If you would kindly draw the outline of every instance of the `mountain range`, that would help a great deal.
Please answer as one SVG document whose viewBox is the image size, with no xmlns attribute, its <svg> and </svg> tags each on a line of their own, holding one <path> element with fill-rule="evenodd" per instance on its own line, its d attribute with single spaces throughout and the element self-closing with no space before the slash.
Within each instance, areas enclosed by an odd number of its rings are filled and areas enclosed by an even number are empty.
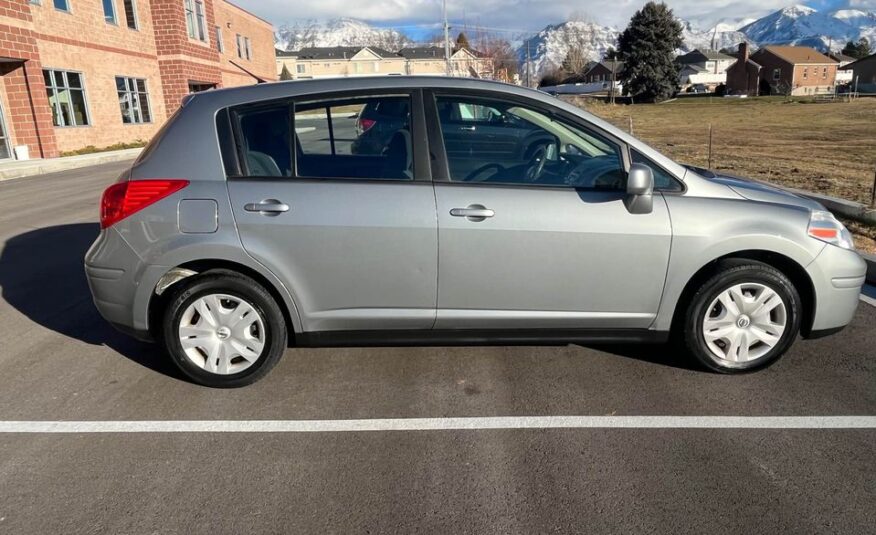
<svg viewBox="0 0 876 535">
<path fill-rule="evenodd" d="M 724 20 L 709 28 L 704 29 L 689 21 L 678 19 L 683 29 L 683 44 L 678 52 L 682 53 L 697 49 L 713 49 L 734 48 L 744 40 L 758 47 L 770 44 L 790 44 L 812 46 L 821 50 L 839 50 L 849 41 L 864 37 L 876 45 L 876 12 L 850 8 L 824 12 L 802 5 L 791 5 L 758 19 Z M 534 34 L 518 35 L 512 40 L 522 64 L 529 58 L 533 74 L 538 75 L 561 64 L 569 49 L 578 48 L 591 60 L 600 60 L 609 48 L 614 47 L 621 29 L 584 20 L 571 20 L 549 25 Z M 309 46 L 374 46 L 394 51 L 414 42 L 403 33 L 394 29 L 378 28 L 353 18 L 341 18 L 328 21 L 300 21 L 293 24 L 280 26 L 276 33 L 277 48 L 293 50 Z"/>
</svg>

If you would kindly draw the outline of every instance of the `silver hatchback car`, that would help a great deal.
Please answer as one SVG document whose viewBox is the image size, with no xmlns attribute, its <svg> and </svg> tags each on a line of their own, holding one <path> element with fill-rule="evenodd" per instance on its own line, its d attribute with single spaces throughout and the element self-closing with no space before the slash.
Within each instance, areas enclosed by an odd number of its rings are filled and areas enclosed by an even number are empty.
<svg viewBox="0 0 876 535">
<path fill-rule="evenodd" d="M 288 345 L 539 343 L 665 341 L 672 335 L 706 368 L 724 373 L 762 369 L 783 355 L 798 335 L 815 337 L 839 331 L 853 318 L 866 269 L 845 227 L 819 204 L 764 185 L 679 165 L 631 136 L 580 109 L 533 90 L 480 80 L 424 77 L 382 77 L 276 83 L 202 93 L 189 97 L 126 173 L 103 193 L 100 234 L 86 256 L 85 267 L 96 306 L 107 321 L 139 338 L 162 341 L 172 359 L 194 382 L 215 387 L 238 387 L 259 379 L 275 365 Z"/>
</svg>

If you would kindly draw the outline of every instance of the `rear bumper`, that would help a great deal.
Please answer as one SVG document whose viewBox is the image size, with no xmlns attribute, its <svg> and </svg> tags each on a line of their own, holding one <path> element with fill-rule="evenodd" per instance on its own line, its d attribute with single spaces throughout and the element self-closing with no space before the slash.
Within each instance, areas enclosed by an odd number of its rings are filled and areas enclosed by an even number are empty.
<svg viewBox="0 0 876 535">
<path fill-rule="evenodd" d="M 158 266 L 147 266 L 114 228 L 109 228 L 102 231 L 85 256 L 85 272 L 95 306 L 102 317 L 119 330 L 142 340 L 151 340 L 148 325 L 148 301 L 157 280 L 150 283 Z"/>
<path fill-rule="evenodd" d="M 815 290 L 815 311 L 809 339 L 837 332 L 850 323 L 858 306 L 861 289 L 865 281 L 866 271 L 866 264 L 857 252 L 827 245 L 807 268 Z"/>
</svg>

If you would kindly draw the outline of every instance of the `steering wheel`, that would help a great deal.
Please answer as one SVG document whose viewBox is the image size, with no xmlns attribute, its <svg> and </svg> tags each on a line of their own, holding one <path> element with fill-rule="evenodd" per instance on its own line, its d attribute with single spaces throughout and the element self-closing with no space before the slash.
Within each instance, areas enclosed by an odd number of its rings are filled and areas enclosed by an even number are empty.
<svg viewBox="0 0 876 535">
<path fill-rule="evenodd" d="M 525 178 L 526 182 L 533 183 L 538 181 L 542 174 L 547 160 L 547 150 L 548 144 L 540 144 L 535 150 L 529 160 Z"/>
<path fill-rule="evenodd" d="M 488 163 L 474 170 L 467 175 L 464 181 L 467 182 L 483 182 L 494 176 L 505 169 L 503 166 L 497 163 Z M 486 175 L 483 174 L 492 169 L 495 171 L 492 174 Z"/>
</svg>

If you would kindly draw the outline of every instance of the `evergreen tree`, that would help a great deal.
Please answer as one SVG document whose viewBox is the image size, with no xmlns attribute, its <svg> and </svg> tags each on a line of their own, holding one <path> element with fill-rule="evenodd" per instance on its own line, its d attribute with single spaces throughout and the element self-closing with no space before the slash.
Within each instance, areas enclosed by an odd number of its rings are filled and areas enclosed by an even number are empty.
<svg viewBox="0 0 876 535">
<path fill-rule="evenodd" d="M 456 40 L 456 50 L 463 49 L 469 49 L 471 48 L 467 37 L 464 32 L 460 32 Z"/>
<path fill-rule="evenodd" d="M 675 63 L 675 50 L 682 45 L 682 26 L 675 18 L 672 11 L 663 3 L 648 2 L 643 8 L 634 14 L 628 26 L 618 38 L 618 52 L 624 64 L 619 77 L 628 92 L 639 99 L 658 101 L 671 97 L 677 91 L 678 77 L 678 67 Z"/>
<path fill-rule="evenodd" d="M 842 53 L 851 57 L 858 59 L 869 56 L 871 52 L 869 42 L 865 37 L 861 37 L 858 42 L 848 41 L 844 48 L 842 49 Z"/>
<path fill-rule="evenodd" d="M 280 80 L 284 81 L 293 79 L 293 77 L 291 73 L 288 69 L 285 63 L 284 62 L 283 68 L 281 71 L 280 76 Z"/>
</svg>

